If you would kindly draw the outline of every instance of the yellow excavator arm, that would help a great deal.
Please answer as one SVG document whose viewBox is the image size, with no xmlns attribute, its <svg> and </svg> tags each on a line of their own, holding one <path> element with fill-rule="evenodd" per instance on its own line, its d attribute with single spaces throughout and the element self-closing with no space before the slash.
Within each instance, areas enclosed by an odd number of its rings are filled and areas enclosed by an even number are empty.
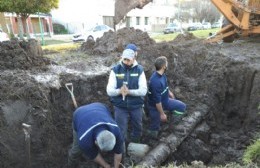
<svg viewBox="0 0 260 168">
<path fill-rule="evenodd" d="M 248 36 L 252 34 L 260 34 L 260 0 L 236 1 L 238 0 L 211 0 L 212 2 L 224 16 L 226 20 L 226 24 L 222 24 L 222 29 L 213 36 L 212 36 L 206 41 L 211 42 L 217 42 L 221 40 L 225 42 L 233 42 L 235 37 L 244 36 Z"/>
</svg>

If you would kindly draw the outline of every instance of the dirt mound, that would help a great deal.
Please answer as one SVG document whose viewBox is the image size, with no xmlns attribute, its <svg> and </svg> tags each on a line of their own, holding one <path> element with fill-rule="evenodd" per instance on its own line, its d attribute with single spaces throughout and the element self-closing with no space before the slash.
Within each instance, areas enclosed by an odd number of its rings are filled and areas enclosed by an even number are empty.
<svg viewBox="0 0 260 168">
<path fill-rule="evenodd" d="M 126 45 L 129 43 L 133 43 L 140 47 L 141 49 L 146 46 L 149 45 L 154 45 L 155 41 L 149 37 L 148 33 L 142 31 L 138 29 L 130 28 L 122 28 L 115 32 L 110 31 L 105 33 L 103 37 L 97 39 L 94 45 L 92 41 L 88 41 L 82 44 L 81 49 L 83 51 L 87 52 L 91 54 L 100 55 L 105 55 L 116 52 L 117 53 L 121 53 Z"/>
<path fill-rule="evenodd" d="M 185 41 L 197 39 L 199 39 L 191 33 L 186 31 L 184 33 L 178 34 L 174 40 L 171 42 L 175 42 L 182 43 Z"/>
<path fill-rule="evenodd" d="M 49 64 L 50 64 L 50 61 L 44 57 L 43 58 L 43 53 L 40 45 L 36 40 L 22 41 L 15 40 L 11 40 L 6 42 L 0 43 L 0 68 L 1 70 L 10 69 L 30 69 L 34 67 L 44 67 Z"/>
</svg>

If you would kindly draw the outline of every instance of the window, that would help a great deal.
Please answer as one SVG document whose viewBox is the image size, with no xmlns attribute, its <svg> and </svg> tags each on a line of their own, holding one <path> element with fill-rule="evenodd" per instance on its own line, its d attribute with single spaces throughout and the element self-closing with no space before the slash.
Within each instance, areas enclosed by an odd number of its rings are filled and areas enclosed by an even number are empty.
<svg viewBox="0 0 260 168">
<path fill-rule="evenodd" d="M 140 17 L 136 17 L 136 25 L 140 25 Z"/>
<path fill-rule="evenodd" d="M 131 22 L 131 18 L 130 17 L 126 17 L 126 27 L 130 27 Z"/>
<path fill-rule="evenodd" d="M 145 25 L 148 25 L 149 18 L 147 17 L 145 17 Z"/>
</svg>

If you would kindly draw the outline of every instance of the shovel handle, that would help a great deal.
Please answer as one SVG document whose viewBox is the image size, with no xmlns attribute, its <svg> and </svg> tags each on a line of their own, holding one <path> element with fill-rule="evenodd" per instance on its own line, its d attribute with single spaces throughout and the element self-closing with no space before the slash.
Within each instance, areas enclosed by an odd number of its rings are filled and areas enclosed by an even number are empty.
<svg viewBox="0 0 260 168">
<path fill-rule="evenodd" d="M 65 86 L 67 90 L 68 90 L 70 94 L 73 94 L 73 84 L 71 83 L 66 83 Z"/>
<path fill-rule="evenodd" d="M 128 83 L 129 82 L 124 81 L 123 84 L 124 89 L 125 89 Z M 125 100 L 125 96 L 126 96 L 123 92 L 122 99 L 124 102 Z"/>
<path fill-rule="evenodd" d="M 66 83 L 65 86 L 69 92 L 71 96 L 75 109 L 76 108 L 78 107 L 77 104 L 73 91 L 73 84 L 71 83 Z"/>
<path fill-rule="evenodd" d="M 74 96 L 72 96 L 72 100 L 75 108 L 77 108 L 78 107 Z"/>
<path fill-rule="evenodd" d="M 31 125 L 24 123 L 22 123 L 23 130 L 25 135 L 25 139 L 26 145 L 27 143 L 26 149 L 28 153 L 27 152 L 28 156 L 28 161 L 27 165 L 28 163 L 27 167 L 30 168 L 31 168 L 31 149 L 30 145 L 31 147 L 30 140 L 31 142 L 30 138 L 30 134 L 32 127 L 31 129 Z"/>
</svg>

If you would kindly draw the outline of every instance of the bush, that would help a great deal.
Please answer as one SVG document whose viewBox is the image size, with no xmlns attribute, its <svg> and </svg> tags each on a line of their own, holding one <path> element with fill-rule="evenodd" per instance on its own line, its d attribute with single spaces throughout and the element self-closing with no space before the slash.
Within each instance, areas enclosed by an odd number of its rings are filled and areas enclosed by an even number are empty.
<svg viewBox="0 0 260 168">
<path fill-rule="evenodd" d="M 57 23 L 55 23 L 54 22 L 53 27 L 54 34 L 68 34 L 68 30 L 62 25 Z"/>
</svg>

